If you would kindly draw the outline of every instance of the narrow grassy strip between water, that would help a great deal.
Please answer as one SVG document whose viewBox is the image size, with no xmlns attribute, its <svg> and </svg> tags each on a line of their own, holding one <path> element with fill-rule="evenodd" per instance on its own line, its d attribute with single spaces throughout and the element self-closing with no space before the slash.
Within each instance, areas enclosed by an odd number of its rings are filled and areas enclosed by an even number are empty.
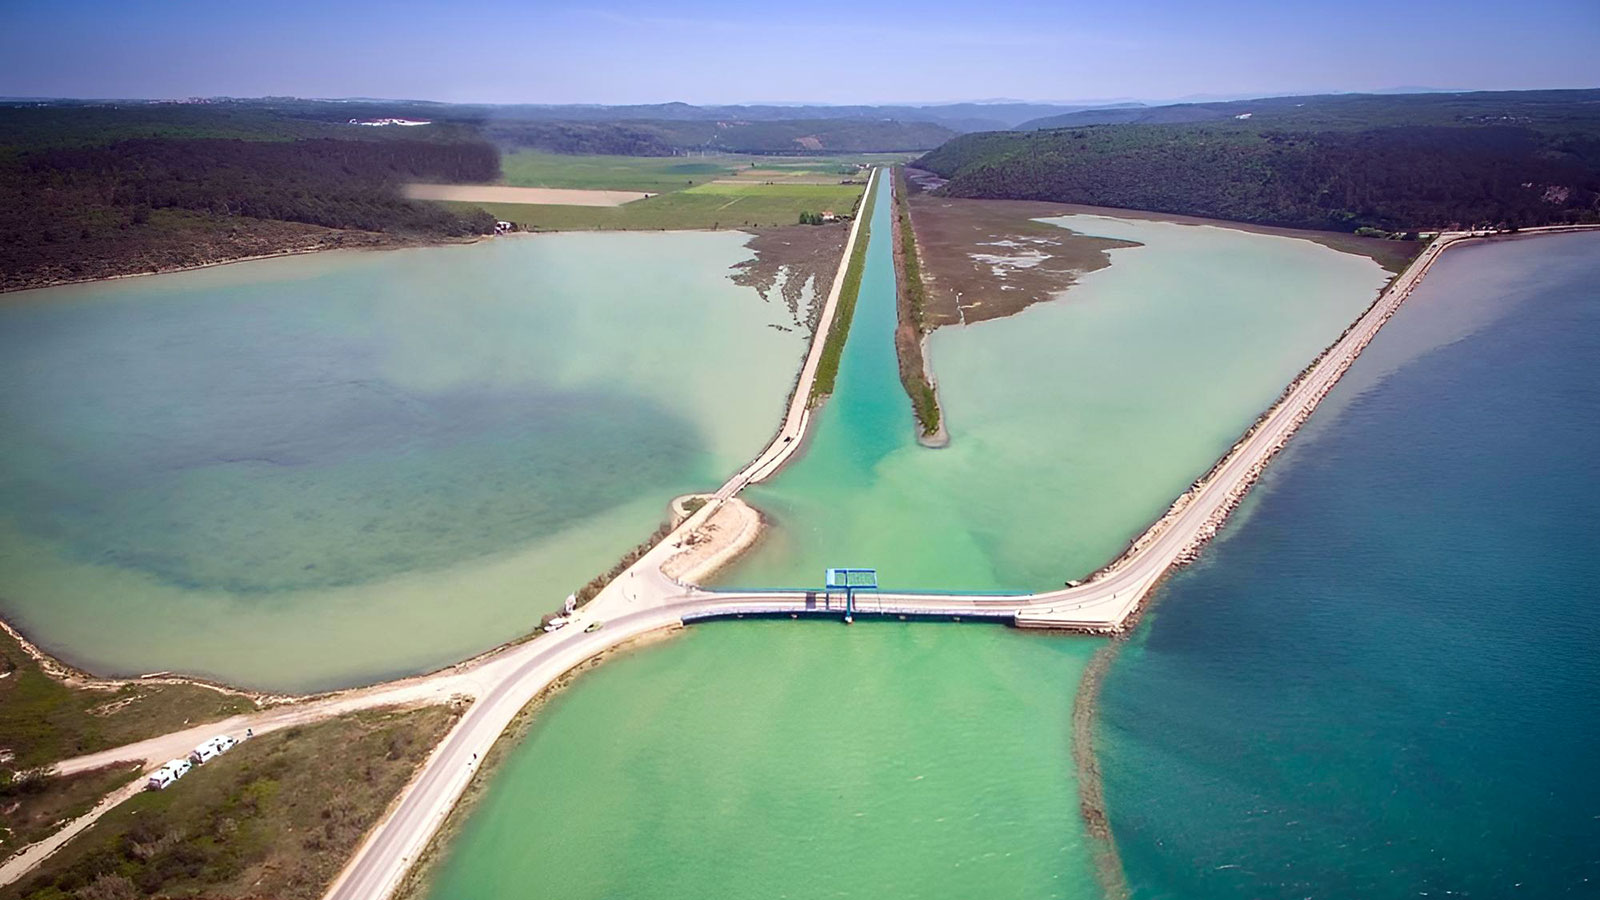
<svg viewBox="0 0 1600 900">
<path fill-rule="evenodd" d="M 879 180 L 874 179 L 858 208 L 857 215 L 862 217 L 858 235 L 852 251 L 834 317 L 829 329 L 809 395 L 808 406 L 815 407 L 819 400 L 832 393 L 859 294 L 870 236 L 871 214 Z"/>
<path fill-rule="evenodd" d="M 896 212 L 895 229 L 898 238 L 894 243 L 898 293 L 898 323 L 895 336 L 901 382 L 910 400 L 923 437 L 932 437 L 940 431 L 941 413 L 936 393 L 927 375 L 921 340 L 928 331 L 925 314 L 926 290 L 921 273 L 915 233 L 910 214 L 903 167 L 895 167 L 893 188 Z"/>
</svg>

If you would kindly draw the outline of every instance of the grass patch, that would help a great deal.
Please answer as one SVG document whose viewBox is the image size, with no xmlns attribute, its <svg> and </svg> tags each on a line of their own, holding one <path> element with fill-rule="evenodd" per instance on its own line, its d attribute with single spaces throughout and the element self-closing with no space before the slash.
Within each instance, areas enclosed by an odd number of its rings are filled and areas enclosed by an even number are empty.
<svg viewBox="0 0 1600 900">
<path fill-rule="evenodd" d="M 926 368 L 922 353 L 922 338 L 926 331 L 926 290 L 921 271 L 915 233 L 910 214 L 903 167 L 895 167 L 893 184 L 898 240 L 896 244 L 898 319 L 896 340 L 900 379 L 909 398 L 923 436 L 932 436 L 939 431 L 941 416 L 936 394 L 926 375 Z"/>
<path fill-rule="evenodd" d="M 515 151 L 502 155 L 502 170 L 505 183 L 515 186 L 637 191 L 656 193 L 680 190 L 718 178 L 731 176 L 737 167 L 744 164 L 740 158 L 646 157 L 591 155 L 568 155 L 529 151 Z"/>
<path fill-rule="evenodd" d="M 0 890 L 3 900 L 62 900 L 66 898 L 197 897 L 271 897 L 277 900 L 313 900 L 321 895 L 359 842 L 459 715 L 455 708 L 432 707 L 409 711 L 375 710 L 264 735 L 197 769 L 165 791 L 142 793 L 115 809 L 43 863 L 31 877 Z"/>
<path fill-rule="evenodd" d="M 837 179 L 859 174 L 859 165 L 897 165 L 917 156 L 912 153 L 870 154 L 845 154 L 811 157 L 760 156 L 732 154 L 695 157 L 648 157 L 605 155 L 569 155 L 526 150 L 503 153 L 501 161 L 504 183 L 514 186 L 637 191 L 653 193 L 679 191 L 720 179 L 737 178 L 760 179 L 765 172 L 776 178 L 812 176 Z"/>
<path fill-rule="evenodd" d="M 249 698 L 188 684 L 131 683 L 112 690 L 71 687 L 47 673 L 7 631 L 0 630 L 0 687 L 0 749 L 14 754 L 9 764 L 18 769 L 31 768 L 257 709 L 257 705 Z"/>
<path fill-rule="evenodd" d="M 801 213 L 829 210 L 847 215 L 863 192 L 860 185 L 762 184 L 705 184 L 612 207 L 587 207 L 538 204 L 495 204 L 445 203 L 460 210 L 482 209 L 501 220 L 513 222 L 526 231 L 609 230 L 713 230 L 797 225 Z"/>
<path fill-rule="evenodd" d="M 117 764 L 68 776 L 53 776 L 37 770 L 0 774 L 0 859 L 4 859 L 24 847 L 48 836 L 67 822 L 88 812 L 101 798 L 128 783 L 141 774 L 141 765 L 137 762 Z"/>
<path fill-rule="evenodd" d="M 852 249 L 835 314 L 828 331 L 808 400 L 808 406 L 814 407 L 820 399 L 831 394 L 834 388 L 843 349 L 847 339 L 859 293 L 870 236 L 871 218 L 878 183 L 874 181 L 860 207 L 861 220 L 857 239 Z"/>
</svg>

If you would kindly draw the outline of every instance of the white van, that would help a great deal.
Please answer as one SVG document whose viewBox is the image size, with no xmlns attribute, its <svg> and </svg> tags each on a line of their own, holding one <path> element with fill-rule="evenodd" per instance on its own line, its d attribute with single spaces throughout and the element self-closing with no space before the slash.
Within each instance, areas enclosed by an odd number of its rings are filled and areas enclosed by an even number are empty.
<svg viewBox="0 0 1600 900">
<path fill-rule="evenodd" d="M 159 790 L 167 787 L 189 772 L 191 768 L 191 764 L 188 759 L 173 759 L 151 774 L 147 781 L 147 788 Z"/>
<path fill-rule="evenodd" d="M 227 751 L 236 745 L 236 740 L 227 735 L 220 735 L 212 738 L 198 746 L 190 753 L 189 758 L 197 764 L 203 764 Z"/>
</svg>

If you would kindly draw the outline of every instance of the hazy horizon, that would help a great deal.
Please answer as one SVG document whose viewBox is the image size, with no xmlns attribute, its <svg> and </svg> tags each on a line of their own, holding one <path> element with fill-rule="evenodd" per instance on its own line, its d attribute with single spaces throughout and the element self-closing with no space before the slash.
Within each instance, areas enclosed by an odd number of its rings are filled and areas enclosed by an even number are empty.
<svg viewBox="0 0 1600 900">
<path fill-rule="evenodd" d="M 1600 84 L 1573 86 L 1543 86 L 1535 88 L 1447 88 L 1415 86 L 1353 90 L 1333 88 L 1289 92 L 1253 92 L 1229 94 L 1199 94 L 1170 97 L 1045 98 L 973 98 L 959 99 L 850 101 L 776 100 L 704 100 L 697 102 L 674 99 L 628 103 L 604 103 L 573 101 L 526 101 L 440 100 L 433 97 L 300 95 L 294 94 L 145 96 L 0 95 L 0 101 L 110 103 L 126 101 L 133 102 L 168 103 L 192 100 L 219 101 L 263 101 L 284 98 L 314 102 L 349 103 L 384 102 L 476 106 L 524 106 L 601 108 L 639 106 L 661 106 L 679 104 L 705 108 L 732 107 L 794 107 L 799 108 L 906 107 L 929 108 L 960 106 L 994 106 L 1017 105 L 1060 106 L 1167 105 L 1217 103 L 1290 96 L 1388 95 L 1464 93 L 1526 90 L 1600 90 Z"/>
<path fill-rule="evenodd" d="M 0 96 L 21 99 L 161 99 L 286 96 L 501 104 L 928 105 L 1010 98 L 1029 103 L 1182 102 L 1320 93 L 1394 92 L 1403 85 L 1444 85 L 1457 91 L 1600 87 L 1600 6 L 1589 0 L 1533 0 L 1513 7 L 1422 1 L 1396 12 L 1377 0 L 1353 0 L 1332 11 L 1284 8 L 1261 0 L 1231 0 L 1199 10 L 1182 3 L 1074 10 L 1027 0 L 989 4 L 981 15 L 938 0 L 916 4 L 892 0 L 868 11 L 830 0 L 797 12 L 763 13 L 723 0 L 676 6 L 665 14 L 641 0 L 619 0 L 605 8 L 487 1 L 470 9 L 428 2 L 388 4 L 364 0 L 338 6 L 289 0 L 265 11 L 180 1 L 160 4 L 18 0 L 3 15 L 9 27 L 0 30 Z"/>
</svg>

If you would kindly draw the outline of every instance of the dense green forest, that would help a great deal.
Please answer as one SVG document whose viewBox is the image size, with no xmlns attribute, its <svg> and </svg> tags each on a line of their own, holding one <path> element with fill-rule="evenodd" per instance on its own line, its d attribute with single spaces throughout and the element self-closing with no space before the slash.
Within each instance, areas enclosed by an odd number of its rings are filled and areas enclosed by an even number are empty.
<svg viewBox="0 0 1600 900">
<path fill-rule="evenodd" d="M 1244 127 L 1268 127 L 1301 130 L 1363 129 L 1391 125 L 1464 125 L 1509 124 L 1559 130 L 1568 128 L 1593 129 L 1600 107 L 1600 90 L 1535 90 L 1452 93 L 1303 95 L 1203 103 L 1187 103 L 1158 106 L 1107 107 L 1062 112 L 1020 123 L 1014 130 L 1073 127 L 1096 124 L 1191 124 L 1237 120 Z"/>
<path fill-rule="evenodd" d="M 924 156 L 916 165 L 950 180 L 941 190 L 951 196 L 1046 200 L 1185 214 L 1280 226 L 1349 231 L 1364 227 L 1400 231 L 1486 224 L 1509 227 L 1600 220 L 1600 90 L 1473 95 L 1410 95 L 1398 97 L 1292 98 L 1253 102 L 1260 113 L 1230 112 L 1226 121 L 1184 124 L 1109 124 L 965 135 Z M 1226 104 L 1228 112 L 1252 105 Z"/>
<path fill-rule="evenodd" d="M 481 211 L 463 213 L 401 197 L 402 183 L 417 180 L 476 182 L 500 177 L 499 150 L 459 129 L 361 128 L 289 120 L 251 110 L 142 106 L 125 109 L 106 107 L 0 108 L 0 288 L 13 289 L 60 281 L 165 269 L 288 250 L 435 240 L 492 232 L 494 219 Z"/>
</svg>

